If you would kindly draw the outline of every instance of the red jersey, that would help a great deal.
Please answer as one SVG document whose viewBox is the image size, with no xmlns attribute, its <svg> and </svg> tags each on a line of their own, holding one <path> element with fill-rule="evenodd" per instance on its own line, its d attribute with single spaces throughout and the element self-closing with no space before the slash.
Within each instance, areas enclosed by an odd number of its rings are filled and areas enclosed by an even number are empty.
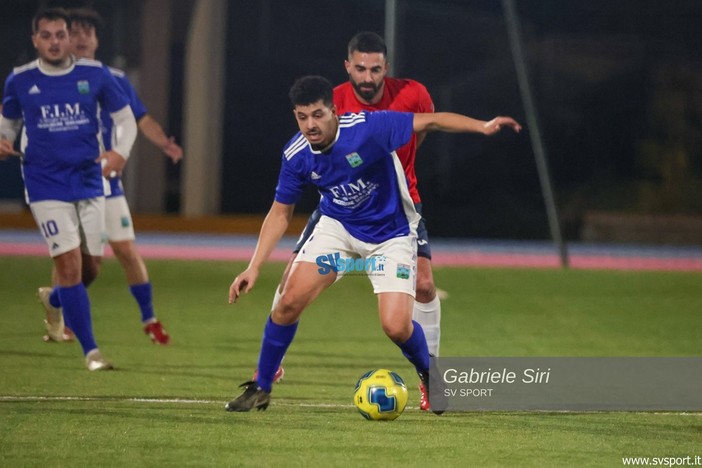
<svg viewBox="0 0 702 468">
<path fill-rule="evenodd" d="M 339 115 L 350 112 L 356 113 L 364 110 L 371 111 L 388 110 L 417 113 L 429 113 L 434 112 L 434 105 L 428 92 L 422 84 L 414 80 L 385 77 L 383 95 L 380 101 L 374 104 L 361 103 L 356 96 L 350 82 L 346 82 L 334 88 L 334 102 Z M 396 151 L 408 181 L 410 195 L 414 203 L 422 203 L 417 188 L 417 180 L 415 170 L 415 162 L 417 146 L 417 136 L 413 133 L 409 142 Z"/>
</svg>

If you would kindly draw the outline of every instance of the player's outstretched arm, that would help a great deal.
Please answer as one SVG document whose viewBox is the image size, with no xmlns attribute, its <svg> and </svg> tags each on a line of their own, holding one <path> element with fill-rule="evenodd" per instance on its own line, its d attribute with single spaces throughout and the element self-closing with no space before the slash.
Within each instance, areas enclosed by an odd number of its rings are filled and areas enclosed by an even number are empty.
<svg viewBox="0 0 702 468">
<path fill-rule="evenodd" d="M 242 292 L 247 293 L 253 288 L 259 273 L 261 265 L 265 262 L 279 241 L 287 230 L 294 210 L 294 205 L 287 205 L 274 201 L 262 225 L 257 244 L 254 253 L 247 269 L 235 278 L 229 289 L 229 303 L 235 303 Z"/>
<path fill-rule="evenodd" d="M 183 150 L 175 141 L 175 137 L 168 137 L 160 124 L 148 114 L 139 119 L 138 126 L 142 134 L 153 144 L 163 151 L 171 160 L 175 165 L 183 156 Z"/>
<path fill-rule="evenodd" d="M 442 112 L 438 113 L 420 113 L 414 114 L 413 125 L 414 132 L 433 131 L 439 131 L 453 133 L 480 133 L 486 135 L 492 135 L 498 132 L 504 127 L 508 127 L 518 133 L 521 129 L 521 125 L 512 118 L 508 117 L 499 116 L 489 121 L 483 121 L 459 114 L 447 112 Z"/>
<path fill-rule="evenodd" d="M 499 132 L 505 127 L 509 127 L 510 128 L 517 133 L 521 131 L 521 125 L 512 118 L 503 116 L 498 116 L 490 121 L 483 124 L 484 134 L 489 136 Z"/>
</svg>

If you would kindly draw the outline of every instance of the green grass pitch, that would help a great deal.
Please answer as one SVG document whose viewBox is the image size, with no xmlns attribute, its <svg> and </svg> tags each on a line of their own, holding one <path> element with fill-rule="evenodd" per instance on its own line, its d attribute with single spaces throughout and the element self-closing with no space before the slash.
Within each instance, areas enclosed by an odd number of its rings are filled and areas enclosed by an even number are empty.
<svg viewBox="0 0 702 468">
<path fill-rule="evenodd" d="M 283 264 L 269 264 L 264 270 L 254 291 L 235 305 L 226 304 L 229 284 L 244 264 L 222 262 L 148 261 L 157 312 L 173 339 L 168 347 L 153 346 L 142 331 L 137 309 L 115 260 L 105 260 L 101 276 L 90 289 L 95 333 L 104 355 L 118 367 L 115 372 L 89 373 L 85 368 L 78 343 L 42 343 L 43 313 L 35 297 L 36 288 L 49 282 L 50 260 L 44 258 L 0 257 L 0 466 L 371 466 L 622 466 L 622 457 L 680 457 L 702 455 L 702 413 L 630 412 L 556 413 L 503 412 L 446 414 L 440 417 L 419 411 L 415 372 L 380 329 L 375 298 L 367 278 L 348 277 L 328 290 L 306 312 L 285 361 L 286 379 L 274 387 L 273 399 L 268 411 L 238 414 L 224 412 L 224 404 L 240 392 L 235 386 L 249 378 L 256 364 L 263 326 Z M 460 268 L 436 268 L 436 284 L 450 294 L 443 303 L 442 356 L 698 356 L 702 347 L 702 273 L 682 273 Z M 411 396 L 405 413 L 394 422 L 370 422 L 362 418 L 351 404 L 356 378 L 377 366 L 393 369 L 407 380 Z"/>
</svg>

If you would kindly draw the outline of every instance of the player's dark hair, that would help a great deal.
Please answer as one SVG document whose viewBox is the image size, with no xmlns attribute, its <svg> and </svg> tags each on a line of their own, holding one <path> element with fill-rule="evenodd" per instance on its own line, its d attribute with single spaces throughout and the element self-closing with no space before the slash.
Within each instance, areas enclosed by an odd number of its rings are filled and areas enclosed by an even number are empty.
<svg viewBox="0 0 702 468">
<path fill-rule="evenodd" d="M 321 76 L 304 76 L 296 80 L 289 92 L 289 97 L 293 107 L 298 106 L 304 106 L 312 104 L 322 99 L 324 105 L 331 108 L 333 104 L 333 87 L 329 80 Z"/>
<path fill-rule="evenodd" d="M 38 31 L 38 25 L 40 21 L 45 19 L 49 21 L 64 20 L 68 29 L 70 26 L 70 17 L 68 13 L 65 9 L 61 8 L 48 8 L 39 10 L 34 16 L 32 20 L 32 31 L 35 35 Z"/>
<path fill-rule="evenodd" d="M 80 8 L 78 9 L 71 9 L 69 12 L 70 20 L 72 25 L 76 25 L 84 27 L 93 27 L 98 37 L 101 32 L 104 25 L 104 21 L 98 12 L 92 9 L 86 8 Z"/>
<path fill-rule="evenodd" d="M 348 44 L 348 55 L 350 56 L 353 52 L 374 53 L 381 53 L 387 57 L 387 47 L 383 38 L 376 33 L 369 31 L 362 31 L 352 37 Z"/>
</svg>

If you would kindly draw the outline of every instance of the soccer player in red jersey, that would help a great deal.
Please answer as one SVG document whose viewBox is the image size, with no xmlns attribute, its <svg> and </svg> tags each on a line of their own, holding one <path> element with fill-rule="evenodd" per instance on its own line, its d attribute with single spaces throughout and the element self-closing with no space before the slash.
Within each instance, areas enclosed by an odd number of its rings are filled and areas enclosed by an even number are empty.
<svg viewBox="0 0 702 468">
<path fill-rule="evenodd" d="M 434 113 L 434 105 L 428 92 L 422 84 L 413 80 L 388 77 L 387 49 L 383 39 L 377 34 L 370 32 L 361 32 L 352 38 L 348 47 L 348 59 L 344 62 L 350 80 L 334 88 L 334 99 L 339 115 L 350 112 L 393 110 L 402 112 L 423 113 Z M 431 252 L 426 228 L 422 219 L 418 229 L 418 251 L 416 297 L 413 319 L 419 322 L 424 328 L 431 354 L 438 356 L 440 336 L 440 303 L 434 283 L 431 267 Z M 410 195 L 417 211 L 421 214 L 421 200 L 417 187 L 415 168 L 416 152 L 426 133 L 414 134 L 407 144 L 396 151 L 408 181 Z"/>
<path fill-rule="evenodd" d="M 334 100 L 339 114 L 350 112 L 393 110 L 402 112 L 423 113 L 434 112 L 434 104 L 425 86 L 415 80 L 394 78 L 388 76 L 387 48 L 383 39 L 373 32 L 362 32 L 355 35 L 348 44 L 348 57 L 344 64 L 350 80 L 334 88 Z M 417 230 L 417 257 L 416 294 L 412 319 L 421 324 L 424 330 L 430 354 L 439 356 L 441 306 L 434 282 L 431 265 L 431 251 L 426 226 L 422 217 Z M 421 216 L 422 210 L 421 199 L 417 187 L 417 179 L 415 169 L 416 151 L 426 135 L 425 133 L 414 134 L 407 144 L 396 151 L 408 182 L 410 195 L 417 211 Z M 425 390 L 420 382 L 420 409 L 425 410 L 429 409 L 429 401 Z"/>
</svg>

